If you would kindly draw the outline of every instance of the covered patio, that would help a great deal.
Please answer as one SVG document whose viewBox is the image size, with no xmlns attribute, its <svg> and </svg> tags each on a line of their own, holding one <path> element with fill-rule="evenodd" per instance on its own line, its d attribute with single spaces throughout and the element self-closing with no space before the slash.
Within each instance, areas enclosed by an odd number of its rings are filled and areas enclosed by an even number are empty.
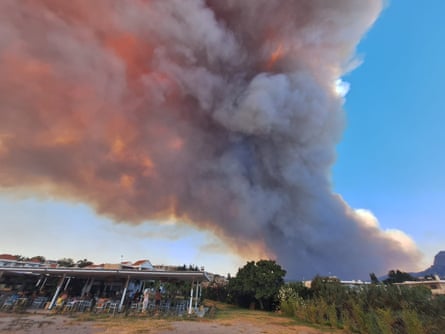
<svg viewBox="0 0 445 334">
<path fill-rule="evenodd" d="M 34 282 L 33 291 L 23 291 L 13 300 L 13 292 L 11 288 L 10 299 L 3 299 L 0 308 L 5 310 L 19 302 L 30 307 L 45 307 L 49 310 L 58 309 L 77 311 L 115 312 L 132 311 L 139 312 L 143 310 L 142 291 L 148 288 L 153 295 L 155 289 L 163 290 L 162 303 L 155 305 L 154 298 L 150 298 L 150 303 L 145 305 L 145 311 L 154 310 L 181 314 L 181 312 L 190 314 L 198 310 L 201 293 L 201 283 L 210 279 L 204 271 L 169 271 L 122 269 L 93 269 L 71 268 L 43 268 L 1 267 L 0 272 L 0 281 L 3 282 L 7 278 L 17 282 L 25 280 Z M 190 290 L 188 295 L 178 296 L 177 291 L 183 290 L 186 285 Z M 43 297 L 43 291 L 48 291 Z M 73 291 L 75 295 L 68 295 Z M 48 283 L 52 281 L 52 286 Z"/>
</svg>

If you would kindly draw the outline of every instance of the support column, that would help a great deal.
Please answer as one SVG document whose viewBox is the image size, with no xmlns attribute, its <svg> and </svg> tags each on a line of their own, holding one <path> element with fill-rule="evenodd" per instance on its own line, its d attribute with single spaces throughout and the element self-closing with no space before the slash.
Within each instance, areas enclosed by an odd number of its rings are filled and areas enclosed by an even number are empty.
<svg viewBox="0 0 445 334">
<path fill-rule="evenodd" d="M 195 303 L 195 311 L 197 308 L 198 298 L 199 288 L 199 284 L 200 284 L 198 280 L 196 283 L 196 288 Z"/>
<path fill-rule="evenodd" d="M 45 276 L 45 277 L 40 287 L 39 291 L 42 292 L 46 284 L 48 277 L 49 276 Z"/>
<path fill-rule="evenodd" d="M 192 281 L 191 286 L 190 296 L 189 307 L 188 314 L 191 314 L 192 312 L 193 295 L 193 287 L 194 281 Z"/>
<path fill-rule="evenodd" d="M 58 296 L 61 290 L 66 277 L 66 275 L 65 273 L 61 279 L 60 279 L 56 289 L 56 291 L 52 299 L 48 308 L 50 311 L 53 308 L 56 302 Z"/>
<path fill-rule="evenodd" d="M 65 291 L 66 291 L 71 281 L 71 277 L 68 277 L 68 279 L 65 285 L 64 290 Z"/>
<path fill-rule="evenodd" d="M 38 280 L 35 285 L 35 288 L 38 288 L 43 279 L 44 276 L 42 275 L 41 274 Z"/>
<path fill-rule="evenodd" d="M 125 299 L 126 294 L 129 284 L 130 280 L 130 276 L 128 276 L 127 279 L 122 295 L 119 307 L 119 312 L 123 310 L 122 309 Z"/>
<path fill-rule="evenodd" d="M 94 278 L 88 278 L 82 289 L 81 294 L 81 296 L 83 296 L 89 293 L 94 282 Z"/>
<path fill-rule="evenodd" d="M 95 281 L 94 277 L 93 279 L 92 277 L 90 283 L 88 286 L 86 293 L 90 293 L 91 290 Z"/>
</svg>

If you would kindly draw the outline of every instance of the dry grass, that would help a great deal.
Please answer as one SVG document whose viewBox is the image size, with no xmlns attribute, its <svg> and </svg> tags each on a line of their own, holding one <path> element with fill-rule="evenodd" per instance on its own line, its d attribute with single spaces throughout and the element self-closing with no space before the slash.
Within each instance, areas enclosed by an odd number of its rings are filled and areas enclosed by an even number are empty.
<svg viewBox="0 0 445 334">
<path fill-rule="evenodd" d="M 141 318 L 123 318 L 119 319 L 115 318 L 107 321 L 103 321 L 95 323 L 95 327 L 100 328 L 101 332 L 109 334 L 115 333 L 132 334 L 157 333 L 161 331 L 170 331 L 175 329 L 168 320 L 153 319 Z"/>
<path fill-rule="evenodd" d="M 335 331 L 328 328 L 315 327 L 300 323 L 277 313 L 243 309 L 231 305 L 207 301 L 206 305 L 213 311 L 211 317 L 199 318 L 195 316 L 171 317 L 163 317 L 159 315 L 151 315 L 143 313 L 131 314 L 127 316 L 120 314 L 113 315 L 109 314 L 79 313 L 74 313 L 67 315 L 34 315 L 8 314 L 9 320 L 8 328 L 3 327 L 4 331 L 0 330 L 0 333 L 21 333 L 26 334 L 37 330 L 41 333 L 60 334 L 83 334 L 87 333 L 116 334 L 157 334 L 180 333 L 188 334 L 201 333 L 212 333 L 219 334 L 238 333 L 273 334 L 277 333 L 286 334 L 302 334 L 343 333 L 339 331 Z M 28 319 L 33 319 L 33 322 Z"/>
</svg>

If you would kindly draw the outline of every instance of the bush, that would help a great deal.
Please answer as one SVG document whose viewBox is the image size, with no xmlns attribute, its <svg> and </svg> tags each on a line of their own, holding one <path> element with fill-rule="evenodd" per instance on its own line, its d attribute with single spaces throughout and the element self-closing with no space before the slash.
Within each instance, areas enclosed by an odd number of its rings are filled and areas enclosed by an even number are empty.
<svg viewBox="0 0 445 334">
<path fill-rule="evenodd" d="M 344 287 L 337 283 L 319 278 L 314 290 L 305 294 L 306 298 L 303 298 L 295 292 L 291 285 L 287 284 L 280 289 L 279 295 L 282 313 L 305 321 L 329 326 L 333 328 L 342 328 L 351 333 L 374 334 L 442 334 L 445 327 L 445 296 L 432 297 L 430 291 L 422 287 L 418 288 L 411 288 L 382 285 L 371 285 L 359 289 Z"/>
</svg>

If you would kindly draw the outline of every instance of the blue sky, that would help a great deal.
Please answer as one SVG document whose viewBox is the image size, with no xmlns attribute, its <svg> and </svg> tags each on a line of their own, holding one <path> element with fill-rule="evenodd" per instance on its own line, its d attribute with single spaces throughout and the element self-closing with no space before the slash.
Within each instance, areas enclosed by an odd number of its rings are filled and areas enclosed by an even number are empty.
<svg viewBox="0 0 445 334">
<path fill-rule="evenodd" d="M 347 126 L 338 149 L 338 159 L 333 172 L 334 187 L 352 207 L 369 209 L 377 216 L 383 228 L 395 228 L 403 230 L 414 239 L 423 253 L 427 264 L 431 263 L 433 254 L 444 248 L 445 220 L 444 196 L 445 192 L 445 154 L 445 136 L 443 131 L 445 103 L 444 87 L 445 69 L 445 47 L 443 43 L 445 32 L 443 21 L 445 3 L 438 0 L 423 4 L 413 1 L 392 1 L 359 45 L 358 51 L 364 58 L 363 64 L 344 79 L 352 84 L 346 100 Z"/>
<path fill-rule="evenodd" d="M 363 64 L 343 79 L 352 85 L 345 104 L 347 125 L 338 149 L 338 158 L 332 172 L 333 187 L 352 207 L 371 210 L 378 219 L 383 229 L 399 229 L 411 236 L 425 255 L 425 266 L 430 265 L 433 257 L 439 250 L 444 249 L 445 223 L 445 209 L 443 204 L 445 184 L 445 159 L 444 155 L 445 139 L 441 128 L 445 120 L 444 109 L 445 47 L 442 42 L 445 35 L 445 26 L 442 19 L 445 8 L 445 3 L 438 0 L 427 1 L 428 6 L 412 0 L 391 2 L 358 47 L 358 52 L 364 60 Z M 41 255 L 52 259 L 70 257 L 76 260 L 86 258 L 98 262 L 114 262 L 147 258 L 156 264 L 185 264 L 204 265 L 208 270 L 221 273 L 234 272 L 245 260 L 228 253 L 221 241 L 209 233 L 173 222 L 153 223 L 138 225 L 115 224 L 109 219 L 97 216 L 92 209 L 82 203 L 66 203 L 51 199 L 18 198 L 3 194 L 0 198 L 0 208 L 3 222 L 7 222 L 7 229 L 0 236 L 1 253 L 21 254 L 26 256 Z"/>
<path fill-rule="evenodd" d="M 97 263 L 117 263 L 122 260 L 134 262 L 141 259 L 149 259 L 154 264 L 178 265 L 189 264 L 200 266 L 205 266 L 208 270 L 223 274 L 231 272 L 243 263 L 242 259 L 224 251 L 224 245 L 217 238 L 210 234 L 172 221 L 160 224 L 147 222 L 139 225 L 117 224 L 106 218 L 97 216 L 92 209 L 83 204 L 66 203 L 48 199 L 20 198 L 4 195 L 0 197 L 0 209 L 3 221 L 8 223 L 8 228 L 0 237 L 1 248 L 0 253 L 18 254 L 26 256 L 42 255 L 49 259 L 58 259 L 65 257 L 77 260 L 86 258 Z"/>
</svg>

